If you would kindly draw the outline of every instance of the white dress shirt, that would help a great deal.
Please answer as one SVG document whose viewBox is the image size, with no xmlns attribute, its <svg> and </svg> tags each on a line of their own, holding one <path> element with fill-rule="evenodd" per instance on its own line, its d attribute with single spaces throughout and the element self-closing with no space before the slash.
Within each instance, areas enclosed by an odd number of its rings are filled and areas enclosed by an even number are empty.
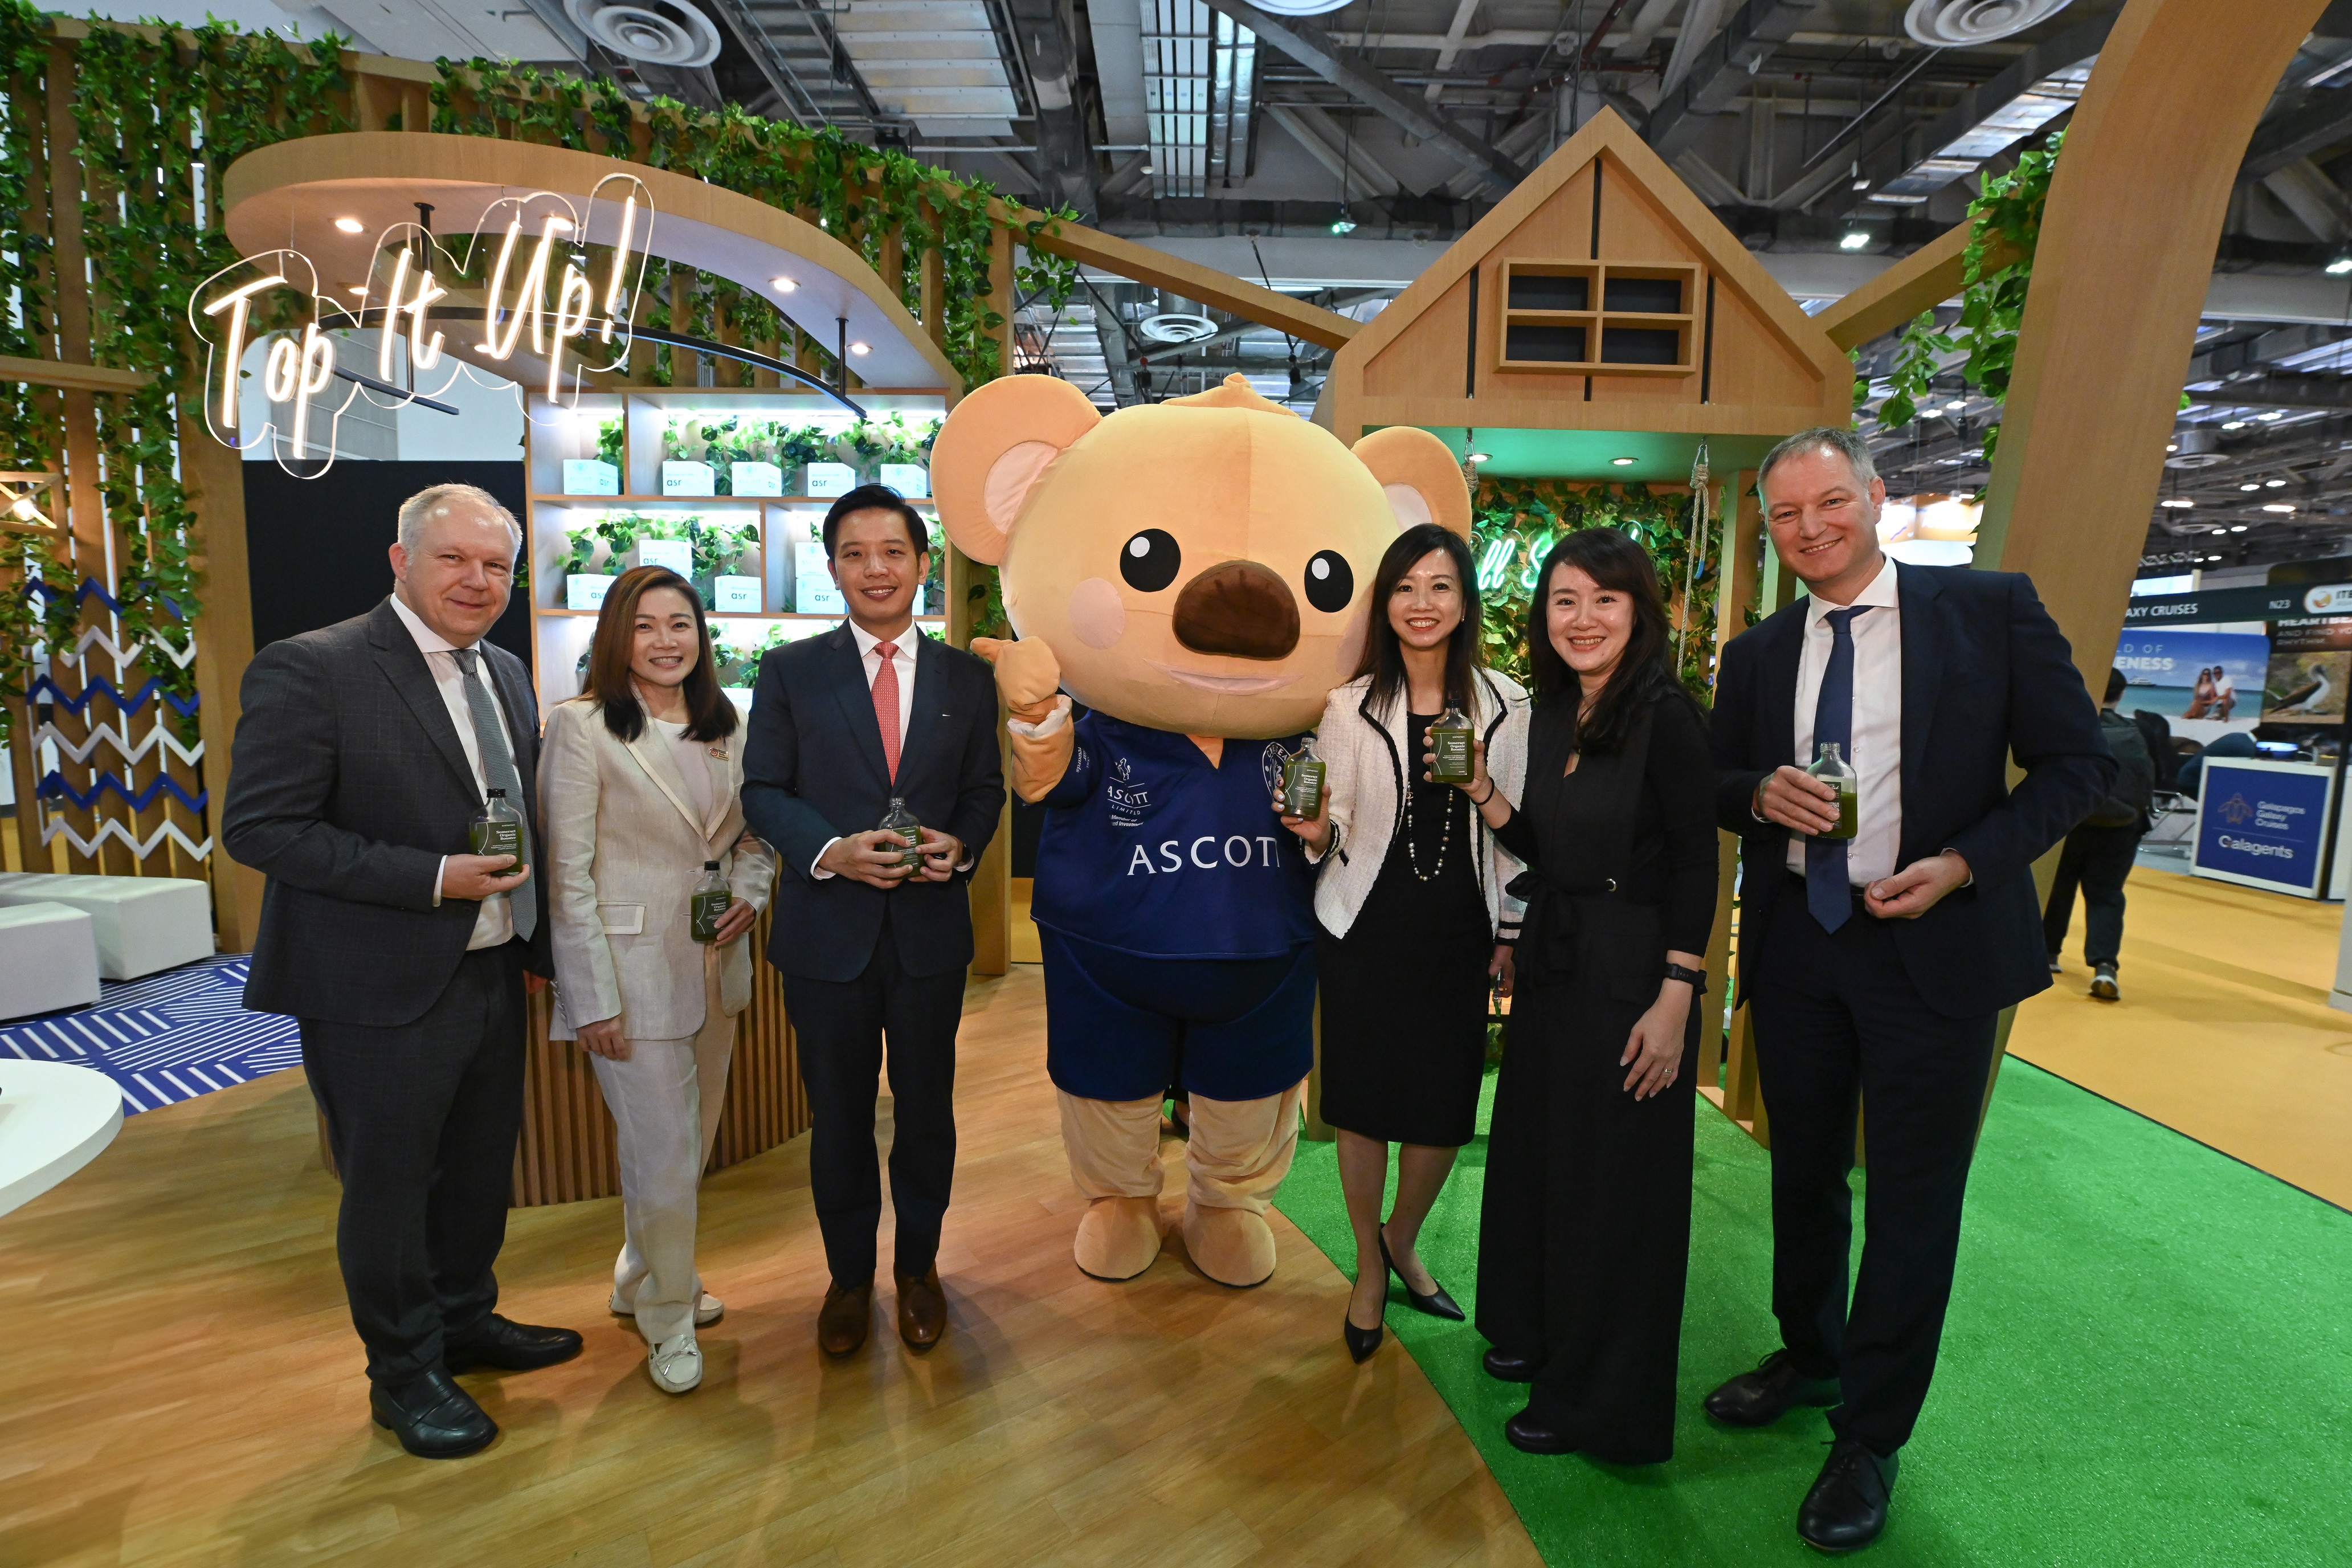
<svg viewBox="0 0 2352 1568">
<path fill-rule="evenodd" d="M 1876 576 L 1855 595 L 1853 604 L 1874 606 L 1849 623 L 1853 645 L 1852 724 L 1847 761 L 1858 774 L 1857 832 L 1848 847 L 1848 878 L 1854 886 L 1866 886 L 1896 871 L 1902 825 L 1901 788 L 1902 644 L 1895 563 L 1890 557 Z M 1813 727 L 1821 688 L 1835 638 L 1827 614 L 1847 607 L 1815 595 L 1807 602 L 1793 718 L 1796 766 L 1805 769 L 1814 761 Z M 1803 874 L 1807 837 L 1792 834 L 1788 857 L 1790 869 Z"/>
<path fill-rule="evenodd" d="M 487 784 L 462 671 L 454 655 L 457 647 L 431 628 L 395 593 L 391 599 L 392 605 L 422 652 L 441 695 L 471 771 L 478 795 L 487 801 Z M 515 935 L 509 894 L 498 894 L 483 900 L 467 948 L 471 951 L 501 945 Z M 487 658 L 477 658 L 478 680 L 489 693 L 494 710 L 511 724 L 499 698 Z M 434 898 L 435 908 L 441 902 L 440 874 L 436 873 Z M 509 803 L 528 819 L 530 803 Z"/>
<path fill-rule="evenodd" d="M 917 646 L 925 639 L 920 628 L 911 621 L 904 633 L 891 639 L 896 651 L 890 661 L 898 675 L 898 721 L 899 745 L 902 757 L 910 722 L 917 659 Z M 869 691 L 878 678 L 883 660 L 877 648 L 883 640 L 871 635 L 851 619 L 846 624 L 857 647 Z M 822 858 L 840 838 L 829 839 L 808 868 L 812 879 L 830 879 L 835 874 L 820 866 Z M 968 858 L 957 869 L 968 869 L 971 862 Z"/>
</svg>

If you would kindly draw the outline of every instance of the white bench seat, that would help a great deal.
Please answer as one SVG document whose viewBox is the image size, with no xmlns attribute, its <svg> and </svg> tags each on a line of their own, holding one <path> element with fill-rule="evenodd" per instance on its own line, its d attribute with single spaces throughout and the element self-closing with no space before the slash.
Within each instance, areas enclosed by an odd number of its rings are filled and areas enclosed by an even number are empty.
<svg viewBox="0 0 2352 1568">
<path fill-rule="evenodd" d="M 58 902 L 35 901 L 0 907 L 0 1019 L 15 1019 L 63 1009 L 94 1005 L 101 994 L 92 918 L 86 912 Z"/>
<path fill-rule="evenodd" d="M 100 976 L 116 982 L 135 979 L 215 954 L 210 890 L 206 883 L 194 879 L 119 876 L 0 873 L 0 907 L 58 902 L 81 910 L 91 919 Z"/>
</svg>

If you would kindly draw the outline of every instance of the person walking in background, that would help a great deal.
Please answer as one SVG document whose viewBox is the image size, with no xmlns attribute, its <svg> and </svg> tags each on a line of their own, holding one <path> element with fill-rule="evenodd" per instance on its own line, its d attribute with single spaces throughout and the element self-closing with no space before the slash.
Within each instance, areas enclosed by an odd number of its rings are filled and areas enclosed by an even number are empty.
<svg viewBox="0 0 2352 1568">
<path fill-rule="evenodd" d="M 2126 904 L 2124 887 L 2148 825 L 2157 770 L 2139 726 L 2117 710 L 2127 684 L 2120 670 L 2111 670 L 2099 716 L 2103 733 L 2118 763 L 2118 777 L 2109 793 L 2066 837 L 2042 914 L 2050 972 L 2057 973 L 2078 886 L 2086 907 L 2084 960 L 2095 970 L 2088 994 L 2103 1001 L 2120 1000 L 2117 972 Z"/>
<path fill-rule="evenodd" d="M 957 1151 L 953 1107 L 956 1038 L 973 939 L 966 880 L 998 822 L 1003 804 L 994 674 L 987 662 L 922 634 L 912 621 L 913 598 L 929 566 L 924 522 L 893 489 L 861 486 L 834 502 L 821 526 L 829 568 L 849 608 L 837 629 L 774 649 L 761 659 L 743 760 L 745 819 L 782 858 L 768 958 L 782 976 L 812 1110 L 811 1184 L 832 1279 L 817 1321 L 820 1347 L 835 1356 L 853 1353 L 867 1338 L 882 1194 L 872 1125 L 886 1037 L 894 1125 L 890 1166 L 898 1332 L 917 1351 L 937 1343 L 948 1319 L 935 1262 Z M 897 830 L 877 827 L 896 800 L 921 825 L 914 853 Z"/>
<path fill-rule="evenodd" d="M 684 1394 L 698 1385 L 704 1370 L 695 1330 L 719 1321 L 724 1306 L 703 1290 L 694 1263 L 698 1185 L 715 1138 L 731 1058 L 735 1016 L 750 1004 L 752 962 L 743 937 L 767 903 L 774 871 L 767 849 L 743 829 L 737 711 L 719 686 L 700 598 L 683 576 L 647 565 L 623 574 L 610 587 L 593 632 L 584 691 L 549 714 L 541 776 L 557 992 L 550 1037 L 574 1038 L 587 1053 L 617 1131 L 625 1237 L 614 1268 L 610 1309 L 635 1321 L 648 1347 L 648 1375 L 665 1393 Z M 709 866 L 726 884 L 730 900 L 707 931 L 695 929 L 693 904 Z"/>
<path fill-rule="evenodd" d="M 578 1331 L 518 1324 L 498 1315 L 494 1264 L 503 1241 L 521 1111 L 526 1027 L 523 975 L 547 973 L 547 935 L 534 796 L 538 703 L 523 662 L 482 639 L 508 605 L 521 529 L 487 491 L 454 483 L 421 490 L 399 508 L 392 597 L 362 616 L 264 647 L 246 670 L 221 832 L 228 854 L 268 877 L 244 1001 L 247 1009 L 296 1016 L 310 1087 L 320 1107 L 341 1185 L 336 1247 L 354 1325 L 367 1349 L 372 1413 L 413 1455 L 449 1458 L 479 1450 L 499 1428 L 451 1374 L 478 1368 L 531 1370 L 578 1355 Z M 523 818 L 522 855 L 467 853 L 469 826 L 495 791 Z"/>
<path fill-rule="evenodd" d="M 1677 1355 L 1689 1253 L 1696 1051 L 1710 1018 L 1704 966 L 1718 883 L 1712 774 L 1703 714 L 1674 675 L 1668 617 L 1649 554 L 1622 533 L 1596 526 L 1566 535 L 1543 562 L 1528 636 L 1535 694 L 1521 813 L 1481 783 L 1473 786 L 1503 846 L 1530 868 L 1511 888 L 1528 900 L 1507 1038 L 1491 1119 L 1480 1229 L 1476 1327 L 1492 1346 L 1483 1363 L 1490 1376 L 1530 1384 L 1528 1406 L 1504 1425 L 1507 1441 L 1530 1454 L 1582 1452 L 1609 1464 L 1653 1464 L 1672 1458 Z"/>
<path fill-rule="evenodd" d="M 1339 1169 L 1357 1246 L 1355 1285 L 1342 1335 L 1360 1363 L 1381 1344 L 1389 1274 L 1396 1273 L 1413 1309 L 1458 1321 L 1465 1314 L 1420 1261 L 1416 1239 L 1462 1146 L 1472 1141 L 1485 1063 L 1488 981 L 1504 984 L 1519 905 L 1502 890 L 1518 869 L 1475 810 L 1497 790 L 1504 808 L 1518 796 L 1524 774 L 1528 716 L 1526 693 L 1507 677 L 1478 667 L 1480 626 L 1474 560 L 1463 537 L 1433 522 L 1406 529 L 1387 549 L 1370 588 L 1370 632 L 1355 677 L 1330 693 L 1316 740 L 1328 769 L 1322 811 L 1315 818 L 1282 817 L 1320 865 L 1316 894 L 1324 1117 L 1338 1131 Z M 1450 711 L 1467 720 L 1492 769 L 1489 784 L 1469 791 L 1427 781 L 1428 730 Z M 1391 1142 L 1399 1143 L 1397 1203 L 1382 1223 Z"/>
<path fill-rule="evenodd" d="M 1988 1082 L 1999 1010 L 2048 986 L 2031 865 L 2112 788 L 2116 768 L 2064 639 L 2022 574 L 1902 564 L 1881 553 L 1876 529 L 1885 493 L 1864 439 L 1846 427 L 1816 427 L 1782 441 L 1762 460 L 1759 481 L 1774 550 L 1809 594 L 1730 642 L 1722 654 L 1712 725 L 1720 826 L 1742 837 L 1740 964 L 1771 1135 L 1775 1310 L 1783 1346 L 1706 1396 L 1706 1413 L 1729 1426 L 1762 1427 L 1799 1405 L 1831 1406 L 1832 1451 L 1797 1516 L 1800 1537 L 1825 1552 L 1865 1546 L 1885 1529 L 1899 1451 L 1910 1437 L 1932 1376 L 1958 1246 L 1963 1194 Z M 1848 1307 L 1852 1169 L 1859 1098 L 1870 1105 L 1866 1243 Z M 1854 836 L 1840 838 L 1837 791 L 1803 771 L 1822 743 L 1842 744 L 1858 775 Z M 2006 782 L 2011 757 L 2025 773 L 2013 793 Z"/>
</svg>

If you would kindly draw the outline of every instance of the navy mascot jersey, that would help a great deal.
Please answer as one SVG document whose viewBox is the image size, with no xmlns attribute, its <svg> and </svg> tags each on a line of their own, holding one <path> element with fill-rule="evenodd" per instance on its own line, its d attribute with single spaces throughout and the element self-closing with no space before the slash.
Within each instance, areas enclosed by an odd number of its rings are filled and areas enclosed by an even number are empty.
<svg viewBox="0 0 2352 1568">
<path fill-rule="evenodd" d="M 1216 767 L 1190 738 L 1091 713 L 1077 721 L 1073 757 L 1061 781 L 1042 803 L 1051 808 L 1040 834 L 1032 914 L 1038 924 L 1089 942 L 1140 956 L 1201 959 L 1265 958 L 1288 953 L 1313 941 L 1313 872 L 1299 844 L 1273 810 L 1283 758 L 1299 750 L 1304 735 L 1279 741 L 1227 740 Z"/>
</svg>

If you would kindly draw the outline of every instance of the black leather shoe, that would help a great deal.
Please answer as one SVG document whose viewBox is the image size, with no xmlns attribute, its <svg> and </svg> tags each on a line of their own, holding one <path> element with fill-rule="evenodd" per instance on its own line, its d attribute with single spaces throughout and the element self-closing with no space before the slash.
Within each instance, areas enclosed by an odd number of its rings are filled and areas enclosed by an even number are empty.
<svg viewBox="0 0 2352 1568">
<path fill-rule="evenodd" d="M 1841 1438 L 1832 1443 L 1831 1455 L 1801 1505 L 1798 1518 L 1798 1533 L 1807 1544 L 1827 1553 L 1845 1553 L 1872 1543 L 1884 1531 L 1887 1522 L 1891 1489 L 1900 1466 L 1897 1457 L 1880 1457 L 1858 1439 Z"/>
<path fill-rule="evenodd" d="M 1561 1434 L 1548 1426 L 1528 1408 L 1512 1416 L 1506 1422 L 1504 1430 L 1507 1440 L 1512 1447 L 1524 1452 L 1539 1455 L 1561 1455 L 1574 1452 L 1574 1445 Z"/>
<path fill-rule="evenodd" d="M 1704 1409 L 1709 1416 L 1729 1426 L 1749 1428 L 1769 1426 L 1797 1404 L 1824 1408 L 1841 1402 L 1839 1380 L 1805 1377 L 1793 1364 L 1789 1352 L 1783 1349 L 1768 1355 L 1755 1371 L 1741 1373 L 1722 1384 L 1704 1399 Z"/>
<path fill-rule="evenodd" d="M 1398 1279 L 1411 1306 L 1424 1314 L 1457 1321 L 1465 1321 L 1465 1314 L 1432 1276 L 1433 1290 L 1427 1294 L 1418 1293 L 1397 1268 L 1386 1242 L 1383 1226 L 1377 1234 L 1381 1252 L 1384 1266 Z"/>
<path fill-rule="evenodd" d="M 451 1458 L 471 1454 L 488 1446 L 497 1436 L 498 1427 L 474 1399 L 438 1368 L 395 1384 L 374 1384 L 371 1391 L 371 1412 L 376 1424 L 393 1431 L 407 1453 L 426 1458 Z"/>
<path fill-rule="evenodd" d="M 509 1371 L 535 1370 L 571 1360 L 581 1353 L 583 1340 L 578 1331 L 567 1329 L 518 1324 L 493 1313 L 462 1342 L 453 1342 L 445 1344 L 444 1361 L 451 1374 L 484 1368 Z"/>
<path fill-rule="evenodd" d="M 1539 1363 L 1535 1359 L 1514 1355 L 1499 1348 L 1489 1348 L 1483 1359 L 1483 1366 L 1487 1375 L 1500 1381 L 1522 1384 L 1533 1382 L 1539 1369 Z"/>
</svg>

